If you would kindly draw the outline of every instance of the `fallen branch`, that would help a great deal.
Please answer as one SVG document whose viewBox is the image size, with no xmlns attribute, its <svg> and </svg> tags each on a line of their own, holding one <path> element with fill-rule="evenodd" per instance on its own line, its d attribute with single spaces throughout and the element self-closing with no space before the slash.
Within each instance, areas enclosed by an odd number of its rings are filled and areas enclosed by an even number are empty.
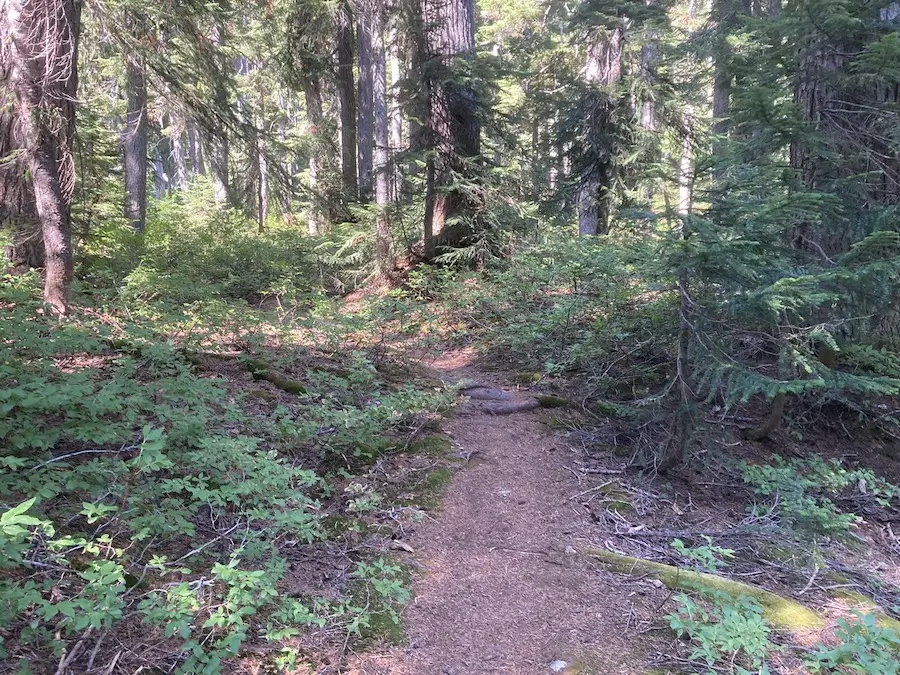
<svg viewBox="0 0 900 675">
<path fill-rule="evenodd" d="M 656 578 L 669 588 L 685 591 L 724 593 L 734 598 L 749 597 L 757 601 L 762 607 L 765 618 L 776 627 L 793 630 L 818 630 L 825 627 L 826 621 L 815 611 L 793 600 L 751 585 L 714 575 L 680 568 L 639 558 L 622 555 L 601 549 L 582 549 L 582 554 L 595 559 L 612 571 L 629 575 Z"/>
</svg>

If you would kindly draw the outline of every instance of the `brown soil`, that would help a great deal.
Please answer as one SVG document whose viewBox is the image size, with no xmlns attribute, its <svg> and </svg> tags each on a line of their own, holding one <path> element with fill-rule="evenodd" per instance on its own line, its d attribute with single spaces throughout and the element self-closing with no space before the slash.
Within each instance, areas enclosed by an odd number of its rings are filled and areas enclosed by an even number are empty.
<svg viewBox="0 0 900 675">
<path fill-rule="evenodd" d="M 585 512 L 576 497 L 584 488 L 567 467 L 580 456 L 540 421 L 541 411 L 504 416 L 487 415 L 474 400 L 444 426 L 459 455 L 470 459 L 466 467 L 457 473 L 447 491 L 442 510 L 407 538 L 422 569 L 404 616 L 405 644 L 358 655 L 348 672 L 358 675 L 455 675 L 485 673 L 517 675 L 552 672 L 549 664 L 559 660 L 570 664 L 565 673 L 638 674 L 647 656 L 633 652 L 635 603 L 659 604 L 659 598 L 594 567 L 571 548 L 588 542 Z M 466 351 L 434 361 L 431 365 L 446 382 L 472 381 L 501 385 L 471 366 Z"/>
</svg>

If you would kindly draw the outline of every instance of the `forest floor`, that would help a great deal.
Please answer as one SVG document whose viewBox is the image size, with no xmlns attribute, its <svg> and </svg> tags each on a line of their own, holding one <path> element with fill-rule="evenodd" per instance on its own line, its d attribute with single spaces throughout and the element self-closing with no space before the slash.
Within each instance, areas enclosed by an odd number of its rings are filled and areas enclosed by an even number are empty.
<svg viewBox="0 0 900 675">
<path fill-rule="evenodd" d="M 669 626 L 669 617 L 684 611 L 678 593 L 647 573 L 613 573 L 582 552 L 593 547 L 690 569 L 693 565 L 672 548 L 671 541 L 716 542 L 731 558 L 720 574 L 801 602 L 825 621 L 817 630 L 780 627 L 769 632 L 769 672 L 791 675 L 807 673 L 802 657 L 816 644 L 834 644 L 838 621 L 872 609 L 872 597 L 884 608 L 897 603 L 899 544 L 891 527 L 898 514 L 892 509 L 873 508 L 866 494 L 856 494 L 855 510 L 869 515 L 852 530 L 856 545 L 821 542 L 816 546 L 786 530 L 768 531 L 772 511 L 760 518 L 747 509 L 756 499 L 734 470 L 732 460 L 765 463 L 778 451 L 797 458 L 813 452 L 840 457 L 849 451 L 809 438 L 797 443 L 785 434 L 763 443 L 746 442 L 726 424 L 712 441 L 732 458 L 705 457 L 706 471 L 693 464 L 665 478 L 631 469 L 629 454 L 602 441 L 611 429 L 587 432 L 576 423 L 577 411 L 533 410 L 510 415 L 488 414 L 489 403 L 470 400 L 442 422 L 442 431 L 449 437 L 458 467 L 430 518 L 404 532 L 405 549 L 397 558 L 416 572 L 399 639 L 358 648 L 342 670 L 353 675 L 457 675 L 489 673 L 523 675 L 559 672 L 568 675 L 695 672 L 691 642 L 680 641 Z M 431 374 L 451 386 L 475 382 L 510 392 L 518 400 L 526 400 L 539 386 L 516 384 L 522 375 L 504 371 L 504 364 L 478 357 L 472 348 L 456 349 L 421 360 Z M 895 460 L 878 453 L 864 460 L 894 478 Z"/>
<path fill-rule="evenodd" d="M 599 569 L 577 554 L 575 548 L 591 542 L 590 520 L 581 504 L 585 495 L 595 492 L 578 472 L 581 451 L 541 420 L 542 410 L 506 415 L 490 415 L 478 401 L 471 401 L 443 425 L 455 452 L 467 462 L 448 486 L 441 509 L 407 539 L 421 573 L 413 587 L 411 601 L 404 615 L 404 644 L 357 655 L 349 672 L 359 675 L 460 675 L 472 673 L 631 673 L 645 672 L 647 646 L 632 641 L 637 616 L 663 602 L 666 593 L 648 582 L 635 583 Z M 463 348 L 424 364 L 446 383 L 477 382 L 515 391 L 502 373 L 484 372 L 474 365 L 472 351 Z"/>
</svg>

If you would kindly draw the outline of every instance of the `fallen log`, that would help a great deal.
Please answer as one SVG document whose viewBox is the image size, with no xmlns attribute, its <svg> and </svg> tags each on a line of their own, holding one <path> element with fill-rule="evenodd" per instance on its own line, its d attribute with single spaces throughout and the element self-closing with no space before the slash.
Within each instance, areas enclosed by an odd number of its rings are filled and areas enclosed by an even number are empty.
<svg viewBox="0 0 900 675">
<path fill-rule="evenodd" d="M 581 553 L 596 560 L 609 570 L 622 574 L 659 579 L 668 589 L 686 591 L 724 593 L 734 598 L 751 597 L 761 605 L 765 619 L 776 627 L 792 630 L 821 630 L 827 625 L 825 619 L 813 610 L 791 599 L 754 586 L 715 575 L 695 571 L 615 553 L 601 549 L 583 549 Z"/>
</svg>

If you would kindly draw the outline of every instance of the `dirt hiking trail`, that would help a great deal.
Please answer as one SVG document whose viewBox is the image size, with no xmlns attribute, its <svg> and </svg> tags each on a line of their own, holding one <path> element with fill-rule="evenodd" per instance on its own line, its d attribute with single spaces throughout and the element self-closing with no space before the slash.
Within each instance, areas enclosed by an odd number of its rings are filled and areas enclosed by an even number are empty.
<svg viewBox="0 0 900 675">
<path fill-rule="evenodd" d="M 574 552 L 573 548 L 588 542 L 586 517 L 576 497 L 585 488 L 566 467 L 578 456 L 564 440 L 540 421 L 540 411 L 497 416 L 484 413 L 473 400 L 443 425 L 456 453 L 469 459 L 466 466 L 457 472 L 445 494 L 442 509 L 422 524 L 410 539 L 422 572 L 412 587 L 412 599 L 404 613 L 405 645 L 360 655 L 348 672 L 358 675 L 459 675 L 489 673 L 520 675 L 547 673 L 617 675 L 645 672 L 638 664 L 644 660 L 627 644 L 634 587 L 623 584 L 621 578 L 597 569 Z M 459 351 L 427 364 L 449 383 L 471 381 L 503 387 L 503 383 L 469 365 L 471 355 Z"/>
</svg>

